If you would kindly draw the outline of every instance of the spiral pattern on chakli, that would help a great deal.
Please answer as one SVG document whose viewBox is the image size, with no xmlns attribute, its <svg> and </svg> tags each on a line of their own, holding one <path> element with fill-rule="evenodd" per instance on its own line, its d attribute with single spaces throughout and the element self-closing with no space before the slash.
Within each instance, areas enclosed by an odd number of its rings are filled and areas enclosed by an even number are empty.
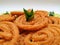
<svg viewBox="0 0 60 45">
<path fill-rule="evenodd" d="M 48 19 L 50 21 L 47 21 L 51 24 L 60 24 L 60 18 L 51 16 L 49 16 Z"/>
<path fill-rule="evenodd" d="M 39 15 L 35 14 L 34 17 L 35 18 L 30 21 L 26 21 L 25 15 L 22 15 L 18 17 L 15 21 L 15 23 L 20 29 L 25 30 L 30 30 L 30 31 L 34 30 L 38 30 L 44 27 L 48 24 L 48 18 L 44 17 L 44 18 Z"/>
<path fill-rule="evenodd" d="M 11 21 L 15 20 L 15 16 L 9 15 L 11 14 L 8 14 L 4 15 L 0 15 L 0 21 Z"/>
<path fill-rule="evenodd" d="M 17 45 L 19 40 L 18 41 L 19 37 L 19 33 L 18 29 L 14 23 L 6 21 L 2 21 L 1 23 L 0 21 L 0 45 Z"/>
<path fill-rule="evenodd" d="M 60 45 L 60 25 L 54 24 L 49 24 L 49 26 L 41 30 L 36 32 L 37 33 L 32 34 L 28 34 L 25 38 L 24 41 L 25 45 Z"/>
<path fill-rule="evenodd" d="M 36 12 L 35 10 L 35 14 L 40 15 L 42 17 L 47 17 L 49 15 L 48 12 L 48 11 L 41 10 L 37 10 Z"/>
</svg>

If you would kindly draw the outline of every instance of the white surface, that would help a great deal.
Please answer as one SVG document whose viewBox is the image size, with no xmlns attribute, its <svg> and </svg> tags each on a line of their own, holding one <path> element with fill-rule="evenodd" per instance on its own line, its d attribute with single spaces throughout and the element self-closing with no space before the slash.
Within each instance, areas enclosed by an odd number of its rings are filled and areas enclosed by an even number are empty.
<svg viewBox="0 0 60 45">
<path fill-rule="evenodd" d="M 33 8 L 35 10 L 39 9 L 37 10 L 43 10 L 54 11 L 58 13 L 60 13 L 60 0 L 0 0 L 0 13 L 8 11 L 17 10 L 23 10 L 23 8 L 30 9 L 28 8 Z"/>
</svg>

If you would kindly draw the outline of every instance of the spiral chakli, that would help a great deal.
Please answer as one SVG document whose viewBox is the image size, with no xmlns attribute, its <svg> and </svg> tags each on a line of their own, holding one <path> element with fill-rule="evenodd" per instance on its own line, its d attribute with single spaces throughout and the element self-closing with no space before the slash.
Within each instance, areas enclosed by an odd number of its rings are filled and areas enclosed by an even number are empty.
<svg viewBox="0 0 60 45">
<path fill-rule="evenodd" d="M 19 33 L 18 29 L 14 23 L 5 21 L 1 21 L 3 22 L 0 22 L 0 45 L 17 45 L 19 40 L 18 41 L 19 37 Z"/>
<path fill-rule="evenodd" d="M 43 17 L 47 17 L 48 15 L 48 11 L 41 10 L 37 10 L 36 12 L 35 10 L 35 14 L 37 14 Z"/>
<path fill-rule="evenodd" d="M 37 33 L 32 34 L 28 34 L 25 38 L 24 41 L 25 45 L 60 45 L 60 25 L 54 24 L 50 24 L 49 26 L 41 30 L 36 32 Z"/>
<path fill-rule="evenodd" d="M 33 30 L 37 30 L 42 28 L 46 26 L 48 22 L 48 19 L 46 17 L 42 18 L 44 17 L 40 17 L 40 15 L 35 14 L 34 17 L 35 18 L 30 21 L 26 21 L 25 15 L 22 15 L 18 17 L 15 21 L 15 23 L 20 29 L 24 30 L 28 30 L 32 31 Z"/>
<path fill-rule="evenodd" d="M 16 18 L 15 17 L 9 14 L 5 14 L 7 15 L 0 15 L 0 21 L 12 21 Z"/>
<path fill-rule="evenodd" d="M 51 16 L 49 16 L 48 19 L 50 24 L 60 24 L 60 18 Z"/>
</svg>

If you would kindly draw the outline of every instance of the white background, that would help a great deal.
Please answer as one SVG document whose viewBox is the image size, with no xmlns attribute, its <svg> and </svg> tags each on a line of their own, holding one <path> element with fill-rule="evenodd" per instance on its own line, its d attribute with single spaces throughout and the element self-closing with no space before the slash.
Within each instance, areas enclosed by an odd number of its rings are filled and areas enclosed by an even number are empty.
<svg viewBox="0 0 60 45">
<path fill-rule="evenodd" d="M 60 0 L 0 0 L 0 13 L 8 11 L 17 10 L 23 10 L 23 8 L 30 9 L 28 8 L 33 8 L 35 10 L 39 9 L 37 10 L 43 10 L 54 11 L 58 13 L 60 13 Z"/>
</svg>

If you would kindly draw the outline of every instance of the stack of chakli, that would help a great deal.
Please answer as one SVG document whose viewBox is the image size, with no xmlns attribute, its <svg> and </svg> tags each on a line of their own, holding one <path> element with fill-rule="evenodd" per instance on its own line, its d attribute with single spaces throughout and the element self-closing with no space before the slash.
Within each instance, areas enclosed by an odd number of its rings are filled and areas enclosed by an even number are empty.
<svg viewBox="0 0 60 45">
<path fill-rule="evenodd" d="M 26 31 L 22 31 L 24 32 L 20 34 L 22 39 L 20 39 L 20 45 L 60 45 L 59 41 L 60 43 L 60 37 L 59 33 L 60 33 L 59 29 L 60 25 L 59 27 L 60 22 L 60 18 L 51 16 L 48 16 L 48 12 L 43 10 L 39 10 L 35 11 L 34 15 L 34 19 L 29 22 L 26 21 L 25 15 L 22 15 L 18 17 L 15 21 L 15 24 L 20 28 L 18 29 L 24 30 Z M 56 26 L 56 27 L 55 28 L 55 26 Z M 58 29 L 55 29 L 56 28 Z M 29 31 L 31 32 L 28 32 Z M 58 34 L 57 35 L 57 33 L 58 33 Z M 22 34 L 23 34 L 23 35 L 22 36 Z"/>
<path fill-rule="evenodd" d="M 36 10 L 38 11 L 34 11 L 34 18 L 32 20 L 28 21 L 26 20 L 26 16 L 24 12 L 20 11 L 12 11 L 8 14 L 4 14 L 0 16 L 0 45 L 60 45 L 60 18 L 52 16 L 49 16 L 49 12 L 44 10 Z M 31 9 L 29 9 L 28 12 L 31 12 Z"/>
</svg>

